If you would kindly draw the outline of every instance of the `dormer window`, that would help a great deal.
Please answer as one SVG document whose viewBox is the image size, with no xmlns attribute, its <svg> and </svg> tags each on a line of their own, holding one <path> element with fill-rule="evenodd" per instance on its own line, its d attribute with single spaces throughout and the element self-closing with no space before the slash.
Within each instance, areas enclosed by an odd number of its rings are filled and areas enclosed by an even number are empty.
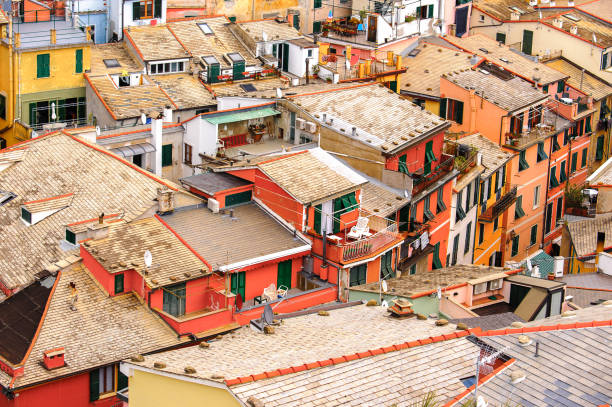
<svg viewBox="0 0 612 407">
<path fill-rule="evenodd" d="M 16 196 L 15 194 L 11 192 L 7 192 L 3 191 L 0 190 L 0 206 L 2 206 L 8 203 L 13 200 Z"/>
<path fill-rule="evenodd" d="M 121 66 L 117 59 L 103 59 L 103 61 L 104 63 L 107 68 L 117 68 Z"/>
<path fill-rule="evenodd" d="M 70 243 L 74 245 L 76 245 L 76 235 L 72 230 L 68 229 L 66 229 L 65 236 L 65 240 Z"/>
<path fill-rule="evenodd" d="M 150 74 L 160 74 L 169 73 L 184 72 L 185 65 L 184 61 L 174 61 L 176 62 L 153 63 L 150 64 Z"/>
<path fill-rule="evenodd" d="M 21 217 L 24 222 L 29 225 L 33 224 L 32 223 L 32 214 L 26 208 L 22 207 L 21 210 Z"/>
<path fill-rule="evenodd" d="M 197 23 L 198 26 L 202 31 L 205 35 L 210 35 L 214 34 L 212 30 L 208 24 L 206 23 Z"/>
</svg>

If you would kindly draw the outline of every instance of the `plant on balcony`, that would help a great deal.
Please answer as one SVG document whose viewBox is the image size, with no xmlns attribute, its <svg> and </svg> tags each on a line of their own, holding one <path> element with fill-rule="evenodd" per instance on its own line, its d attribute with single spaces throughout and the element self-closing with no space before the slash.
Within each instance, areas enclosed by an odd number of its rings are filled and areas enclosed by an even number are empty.
<svg viewBox="0 0 612 407">
<path fill-rule="evenodd" d="M 465 164 L 466 160 L 466 158 L 462 156 L 456 156 L 454 160 L 454 163 L 455 167 L 461 167 Z"/>
<path fill-rule="evenodd" d="M 584 198 L 582 192 L 582 185 L 573 185 L 567 182 L 566 186 L 565 195 L 566 203 L 566 207 L 573 208 L 582 208 L 582 202 Z"/>
<path fill-rule="evenodd" d="M 412 21 L 416 20 L 416 17 L 413 15 L 408 15 L 406 16 L 405 17 L 405 22 L 408 23 L 412 22 Z"/>
</svg>

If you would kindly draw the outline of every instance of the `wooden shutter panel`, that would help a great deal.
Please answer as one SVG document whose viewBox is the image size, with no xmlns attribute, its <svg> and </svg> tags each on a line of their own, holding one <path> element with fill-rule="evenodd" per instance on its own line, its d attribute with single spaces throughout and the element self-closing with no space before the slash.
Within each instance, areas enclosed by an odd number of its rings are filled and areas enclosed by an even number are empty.
<svg viewBox="0 0 612 407">
<path fill-rule="evenodd" d="M 446 119 L 447 113 L 447 98 L 442 98 L 440 102 L 440 107 L 439 116 L 444 119 Z"/>
<path fill-rule="evenodd" d="M 463 120 L 463 102 L 455 101 L 454 106 L 455 113 L 454 118 L 455 116 L 455 120 L 458 124 L 462 124 Z"/>
<path fill-rule="evenodd" d="M 433 4 L 429 5 L 428 6 L 428 16 L 426 17 L 430 18 L 433 18 L 434 14 L 434 8 Z"/>
<path fill-rule="evenodd" d="M 125 375 L 119 370 L 118 369 L 117 389 L 118 391 L 128 388 L 128 377 Z"/>
<path fill-rule="evenodd" d="M 140 18 L 140 2 L 138 1 L 134 1 L 136 2 L 132 3 L 133 11 L 132 9 L 133 14 L 132 19 L 135 20 L 139 20 Z"/>
<path fill-rule="evenodd" d="M 322 204 L 320 204 L 315 206 L 314 211 L 314 223 L 313 225 L 315 232 L 321 234 L 322 232 L 321 227 L 321 223 L 322 213 L 321 215 L 322 208 Z"/>
<path fill-rule="evenodd" d="M 83 50 L 78 48 L 75 52 L 75 72 L 78 73 L 82 73 L 83 71 Z"/>
<path fill-rule="evenodd" d="M 162 0 L 155 0 L 154 3 L 154 18 L 162 18 Z"/>
<path fill-rule="evenodd" d="M 95 369 L 95 370 L 90 371 L 90 396 L 89 400 L 91 401 L 95 401 L 99 399 L 99 369 Z"/>
</svg>

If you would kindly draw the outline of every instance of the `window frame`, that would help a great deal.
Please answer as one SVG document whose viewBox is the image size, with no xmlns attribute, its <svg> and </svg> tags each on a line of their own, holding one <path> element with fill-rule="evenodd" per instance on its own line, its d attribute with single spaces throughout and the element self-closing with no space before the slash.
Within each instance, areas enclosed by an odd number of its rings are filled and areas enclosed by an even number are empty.
<svg viewBox="0 0 612 407">
<path fill-rule="evenodd" d="M 50 53 L 42 53 L 37 55 L 37 74 L 36 79 L 50 78 Z"/>
<path fill-rule="evenodd" d="M 184 163 L 190 165 L 192 164 L 192 154 L 193 148 L 190 144 L 184 143 Z"/>
<path fill-rule="evenodd" d="M 118 273 L 114 275 L 114 291 L 115 295 L 120 294 L 125 292 L 125 280 L 124 273 Z M 119 289 L 117 288 L 120 287 Z"/>
<path fill-rule="evenodd" d="M 537 230 L 538 226 L 539 225 L 535 224 L 531 226 L 530 231 L 530 247 L 536 244 L 537 242 Z"/>
<path fill-rule="evenodd" d="M 540 204 L 540 197 L 541 185 L 538 185 L 534 187 L 533 204 L 533 209 L 538 208 Z"/>
<path fill-rule="evenodd" d="M 466 233 L 464 247 L 464 254 L 466 254 L 470 251 L 471 245 L 471 230 L 472 222 L 470 221 L 467 226 L 466 229 Z"/>
<path fill-rule="evenodd" d="M 511 257 L 515 257 L 518 253 L 519 251 L 520 237 L 517 233 L 512 239 L 511 256 Z"/>
<path fill-rule="evenodd" d="M 173 165 L 173 144 L 169 143 L 171 144 L 166 144 L 162 145 L 162 167 L 169 167 Z"/>
</svg>

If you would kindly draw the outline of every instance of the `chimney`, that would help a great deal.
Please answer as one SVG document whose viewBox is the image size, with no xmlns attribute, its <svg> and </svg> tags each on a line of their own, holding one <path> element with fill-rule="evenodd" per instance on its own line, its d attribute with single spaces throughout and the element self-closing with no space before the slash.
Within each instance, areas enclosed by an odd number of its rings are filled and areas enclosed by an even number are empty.
<svg viewBox="0 0 612 407">
<path fill-rule="evenodd" d="M 87 238 L 94 240 L 98 240 L 103 239 L 107 237 L 109 233 L 109 228 L 108 224 L 103 223 L 95 223 L 87 227 Z"/>
<path fill-rule="evenodd" d="M 577 25 L 572 25 L 570 28 L 570 33 L 574 35 L 577 35 L 578 31 L 578 29 Z"/>
<path fill-rule="evenodd" d="M 356 137 L 357 133 L 357 129 L 354 125 L 352 128 L 352 136 L 355 137 Z"/>
<path fill-rule="evenodd" d="M 163 122 L 172 122 L 173 120 L 173 113 L 171 107 L 172 106 L 167 105 L 164 107 L 163 114 Z"/>
<path fill-rule="evenodd" d="M 43 352 L 43 361 L 44 367 L 48 370 L 59 368 L 65 366 L 65 362 L 64 358 L 65 354 L 65 350 L 64 347 L 60 347 Z"/>
<path fill-rule="evenodd" d="M 162 175 L 162 120 L 163 122 L 162 115 L 160 115 L 155 118 L 152 118 L 151 127 L 152 138 L 153 144 L 155 148 L 155 156 L 153 166 L 153 170 L 156 176 L 161 177 Z"/>
<path fill-rule="evenodd" d="M 56 29 L 51 29 L 50 32 L 50 43 L 52 44 L 56 44 Z"/>
<path fill-rule="evenodd" d="M 98 218 L 98 224 L 102 225 L 104 222 L 104 213 L 101 213 Z"/>
<path fill-rule="evenodd" d="M 555 256 L 553 262 L 553 271 L 556 277 L 561 277 L 563 276 L 564 266 L 564 257 L 560 256 Z"/>
<path fill-rule="evenodd" d="M 163 214 L 173 213 L 175 206 L 175 198 L 174 191 L 164 187 L 165 188 L 157 188 L 158 213 Z"/>
</svg>

